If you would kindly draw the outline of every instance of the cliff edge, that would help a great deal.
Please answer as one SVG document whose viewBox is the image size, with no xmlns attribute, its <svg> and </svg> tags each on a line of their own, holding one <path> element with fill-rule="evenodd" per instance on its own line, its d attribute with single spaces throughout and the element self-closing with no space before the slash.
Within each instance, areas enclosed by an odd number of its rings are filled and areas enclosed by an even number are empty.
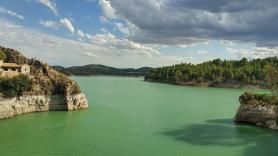
<svg viewBox="0 0 278 156">
<path fill-rule="evenodd" d="M 245 93 L 240 96 L 239 101 L 240 99 L 240 106 L 237 111 L 235 118 L 235 121 L 238 122 L 253 124 L 259 126 L 267 128 L 276 129 L 278 129 L 277 122 L 278 113 L 278 109 L 277 100 L 270 95 L 266 94 L 261 94 Z"/>
<path fill-rule="evenodd" d="M 20 96 L 12 97 L 6 97 L 0 94 L 0 119 L 7 118 L 17 115 L 25 113 L 44 111 L 66 110 L 70 110 L 83 109 L 88 107 L 88 103 L 85 95 L 81 92 L 79 87 L 77 83 L 65 75 L 57 71 L 48 65 L 37 60 L 33 59 L 29 59 L 24 56 L 19 52 L 13 49 L 5 48 L 0 46 L 0 50 L 5 54 L 5 59 L 2 61 L 8 63 L 21 64 L 25 64 L 30 66 L 30 73 L 27 77 L 32 80 L 32 82 L 28 90 L 24 91 Z"/>
</svg>

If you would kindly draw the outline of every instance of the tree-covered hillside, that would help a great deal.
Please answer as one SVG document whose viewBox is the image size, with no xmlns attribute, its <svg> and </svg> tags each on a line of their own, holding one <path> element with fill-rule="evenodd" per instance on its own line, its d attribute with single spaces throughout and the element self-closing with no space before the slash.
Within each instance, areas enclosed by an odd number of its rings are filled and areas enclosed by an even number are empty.
<svg viewBox="0 0 278 156">
<path fill-rule="evenodd" d="M 147 67 L 140 68 L 136 69 L 132 68 L 121 68 L 123 69 L 111 67 L 107 66 L 94 64 L 89 64 L 91 65 L 79 66 L 75 66 L 66 68 L 59 66 L 53 66 L 53 68 L 67 75 L 103 75 L 122 76 L 144 76 L 149 72 L 151 68 Z"/>
<path fill-rule="evenodd" d="M 239 87 L 247 85 L 255 85 L 263 87 L 266 86 L 264 72 L 264 67 L 267 65 L 277 68 L 278 66 L 278 61 L 277 57 L 271 57 L 263 59 L 256 59 L 248 61 L 245 57 L 241 60 L 223 60 L 217 59 L 199 64 L 182 64 L 152 69 L 146 77 L 145 75 L 145 80 L 149 81 L 169 83 L 185 85 L 195 85 L 202 84 L 208 86 L 220 86 L 224 84 L 231 84 L 230 87 L 234 87 L 232 86 L 235 85 Z"/>
</svg>

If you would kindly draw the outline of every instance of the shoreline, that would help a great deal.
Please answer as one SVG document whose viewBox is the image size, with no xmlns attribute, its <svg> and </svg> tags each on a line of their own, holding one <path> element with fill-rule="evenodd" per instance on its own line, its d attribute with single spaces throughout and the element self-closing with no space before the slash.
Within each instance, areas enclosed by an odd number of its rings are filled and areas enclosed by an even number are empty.
<svg viewBox="0 0 278 156">
<path fill-rule="evenodd" d="M 194 81 L 186 82 L 182 82 L 176 83 L 178 82 L 173 83 L 162 81 L 157 81 L 147 80 L 143 79 L 143 81 L 153 83 L 170 84 L 168 85 L 183 86 L 199 87 L 208 88 L 215 88 L 240 89 L 264 89 L 269 90 L 269 88 L 258 85 L 243 85 L 238 83 L 236 84 L 226 83 L 222 83 L 217 85 L 217 84 L 202 83 L 192 82 Z M 140 78 L 144 78 L 144 76 L 136 76 L 118 75 L 72 75 L 69 77 L 123 77 Z"/>
<path fill-rule="evenodd" d="M 140 77 L 144 78 L 144 76 L 140 76 L 128 75 L 71 75 L 68 77 L 96 77 L 100 76 L 115 77 L 132 77 L 136 78 Z"/>
<path fill-rule="evenodd" d="M 199 83 L 191 81 L 187 82 L 176 82 L 170 83 L 172 82 L 158 81 L 148 80 L 144 80 L 142 81 L 154 83 L 159 83 L 172 85 L 181 86 L 200 87 L 205 88 L 219 88 L 236 89 L 264 89 L 268 90 L 269 88 L 257 85 L 247 85 L 237 84 L 225 83 L 217 84 L 203 83 Z"/>
</svg>

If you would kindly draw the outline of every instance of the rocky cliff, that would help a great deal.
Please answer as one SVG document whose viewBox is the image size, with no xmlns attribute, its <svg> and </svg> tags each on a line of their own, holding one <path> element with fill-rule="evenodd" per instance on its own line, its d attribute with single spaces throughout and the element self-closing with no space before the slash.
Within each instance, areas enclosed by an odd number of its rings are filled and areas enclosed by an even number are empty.
<svg viewBox="0 0 278 156">
<path fill-rule="evenodd" d="M 19 97 L 9 98 L 0 97 L 0 119 L 7 118 L 16 115 L 25 113 L 43 111 L 66 110 L 71 110 L 87 108 L 88 104 L 87 100 L 84 94 L 82 94 L 79 87 L 77 83 L 68 77 L 61 73 L 57 71 L 48 65 L 37 60 L 33 59 L 29 59 L 25 57 L 19 52 L 13 49 L 5 48 L 0 46 L 0 50 L 3 51 L 6 56 L 4 62 L 20 64 L 26 64 L 30 65 L 31 71 L 29 76 L 32 81 L 32 85 L 28 91 L 24 92 L 22 96 Z"/>
<path fill-rule="evenodd" d="M 240 96 L 240 104 L 241 104 L 237 111 L 235 118 L 235 122 L 240 122 L 252 124 L 268 128 L 274 129 L 278 129 L 277 123 L 278 111 L 278 107 L 277 102 L 271 95 L 263 94 L 262 95 L 249 93 L 244 93 L 244 94 Z"/>
</svg>

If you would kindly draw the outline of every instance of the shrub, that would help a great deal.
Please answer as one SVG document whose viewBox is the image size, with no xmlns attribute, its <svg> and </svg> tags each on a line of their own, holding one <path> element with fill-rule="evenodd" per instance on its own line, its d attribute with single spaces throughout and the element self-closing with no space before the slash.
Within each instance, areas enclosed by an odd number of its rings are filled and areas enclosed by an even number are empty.
<svg viewBox="0 0 278 156">
<path fill-rule="evenodd" d="M 0 51 L 0 60 L 4 60 L 6 57 L 5 53 L 1 50 Z"/>
<path fill-rule="evenodd" d="M 20 75 L 20 76 L 10 78 L 4 77 L 5 78 L 0 78 L 0 93 L 1 91 L 4 95 L 4 96 L 9 98 L 23 95 L 23 93 L 30 90 L 32 85 L 32 80 L 28 78 L 28 77 L 24 75 Z"/>
<path fill-rule="evenodd" d="M 242 105 L 243 104 L 260 105 L 264 106 L 273 105 L 278 105 L 278 102 L 275 96 L 271 94 L 254 94 L 256 93 L 245 92 L 245 93 L 241 95 L 239 99 Z"/>
</svg>

